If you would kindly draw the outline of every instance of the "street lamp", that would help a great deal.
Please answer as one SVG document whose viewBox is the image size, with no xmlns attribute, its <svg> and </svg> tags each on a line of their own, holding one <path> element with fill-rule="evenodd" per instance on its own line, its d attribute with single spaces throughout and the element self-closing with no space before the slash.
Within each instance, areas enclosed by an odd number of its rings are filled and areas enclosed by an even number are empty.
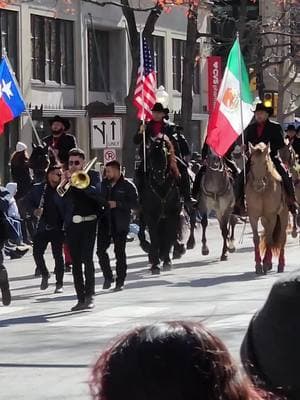
<svg viewBox="0 0 300 400">
<path fill-rule="evenodd" d="M 166 91 L 164 87 L 165 86 L 159 86 L 159 87 L 156 92 L 156 100 L 157 102 L 162 104 L 165 107 L 169 106 L 168 105 L 169 99 L 169 95 Z"/>
</svg>

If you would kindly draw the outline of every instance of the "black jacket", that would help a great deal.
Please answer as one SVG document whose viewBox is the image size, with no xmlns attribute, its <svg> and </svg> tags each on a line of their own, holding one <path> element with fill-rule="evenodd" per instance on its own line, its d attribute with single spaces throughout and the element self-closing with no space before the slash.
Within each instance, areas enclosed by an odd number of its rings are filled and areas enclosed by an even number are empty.
<svg viewBox="0 0 300 400">
<path fill-rule="evenodd" d="M 30 174 L 29 166 L 27 161 L 22 165 L 16 165 L 12 160 L 11 165 L 11 174 L 13 182 L 17 183 L 17 192 L 14 199 L 18 200 L 26 195 L 30 189 L 32 185 L 32 180 Z"/>
<path fill-rule="evenodd" d="M 266 144 L 270 144 L 271 152 L 271 157 L 275 157 L 280 149 L 285 146 L 284 145 L 283 132 L 281 127 L 278 123 L 268 120 L 267 120 L 263 131 L 261 136 L 258 138 L 257 132 L 257 128 L 258 124 L 256 122 L 248 126 L 245 131 L 245 144 L 248 146 L 249 142 L 253 145 L 257 145 L 258 143 L 263 142 Z"/>
<path fill-rule="evenodd" d="M 129 228 L 131 212 L 132 209 L 136 209 L 138 206 L 138 197 L 136 187 L 128 180 L 121 175 L 121 176 L 117 183 L 112 187 L 110 182 L 106 179 L 103 180 L 101 186 L 101 193 L 103 198 L 107 201 L 116 201 L 117 207 L 113 209 L 107 209 L 100 220 L 99 230 L 102 223 L 106 229 L 109 224 L 117 233 L 128 232 Z"/>
<path fill-rule="evenodd" d="M 3 242 L 9 238 L 6 219 L 5 216 L 7 214 L 9 206 L 9 193 L 5 188 L 0 186 L 0 251 L 2 250 L 1 247 L 3 243 Z"/>
<path fill-rule="evenodd" d="M 77 146 L 75 137 L 73 135 L 64 133 L 61 136 L 58 140 L 56 147 L 58 150 L 58 157 L 61 163 L 66 164 L 67 164 L 68 160 L 68 154 L 71 149 L 76 147 Z M 49 135 L 43 139 L 43 142 L 45 142 L 47 146 L 47 147 L 51 147 L 53 143 L 53 135 Z"/>
</svg>

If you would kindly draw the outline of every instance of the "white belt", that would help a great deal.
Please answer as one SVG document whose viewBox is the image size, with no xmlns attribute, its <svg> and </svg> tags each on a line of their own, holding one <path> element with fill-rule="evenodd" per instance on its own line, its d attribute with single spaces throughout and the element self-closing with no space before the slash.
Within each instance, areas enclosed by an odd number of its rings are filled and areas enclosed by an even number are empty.
<svg viewBox="0 0 300 400">
<path fill-rule="evenodd" d="M 76 224 L 80 223 L 85 222 L 93 221 L 97 219 L 97 216 L 95 215 L 82 216 L 78 215 L 74 215 L 72 219 L 72 222 Z"/>
</svg>

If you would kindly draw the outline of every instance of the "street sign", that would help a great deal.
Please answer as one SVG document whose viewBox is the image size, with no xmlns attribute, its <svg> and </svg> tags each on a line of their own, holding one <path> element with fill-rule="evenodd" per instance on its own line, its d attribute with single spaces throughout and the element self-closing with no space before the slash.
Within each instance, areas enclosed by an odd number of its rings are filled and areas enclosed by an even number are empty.
<svg viewBox="0 0 300 400">
<path fill-rule="evenodd" d="M 116 149 L 112 148 L 111 149 L 107 148 L 104 149 L 104 155 L 103 153 L 104 159 L 104 164 L 108 163 L 108 162 L 116 160 L 117 156 L 116 151 Z"/>
<path fill-rule="evenodd" d="M 105 117 L 101 118 L 91 118 L 91 147 L 94 149 L 104 149 L 108 147 L 111 148 L 121 148 L 122 144 L 122 122 L 121 118 L 112 118 Z"/>
</svg>

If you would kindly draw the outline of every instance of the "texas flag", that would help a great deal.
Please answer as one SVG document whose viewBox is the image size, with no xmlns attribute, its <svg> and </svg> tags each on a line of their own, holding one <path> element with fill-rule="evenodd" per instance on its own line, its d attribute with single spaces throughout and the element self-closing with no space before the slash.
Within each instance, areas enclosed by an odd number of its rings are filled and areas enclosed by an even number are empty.
<svg viewBox="0 0 300 400">
<path fill-rule="evenodd" d="M 4 56 L 0 64 L 0 136 L 4 131 L 4 124 L 11 121 L 20 115 L 26 108 L 24 100 L 21 94 L 20 89 L 6 58 Z"/>
</svg>

